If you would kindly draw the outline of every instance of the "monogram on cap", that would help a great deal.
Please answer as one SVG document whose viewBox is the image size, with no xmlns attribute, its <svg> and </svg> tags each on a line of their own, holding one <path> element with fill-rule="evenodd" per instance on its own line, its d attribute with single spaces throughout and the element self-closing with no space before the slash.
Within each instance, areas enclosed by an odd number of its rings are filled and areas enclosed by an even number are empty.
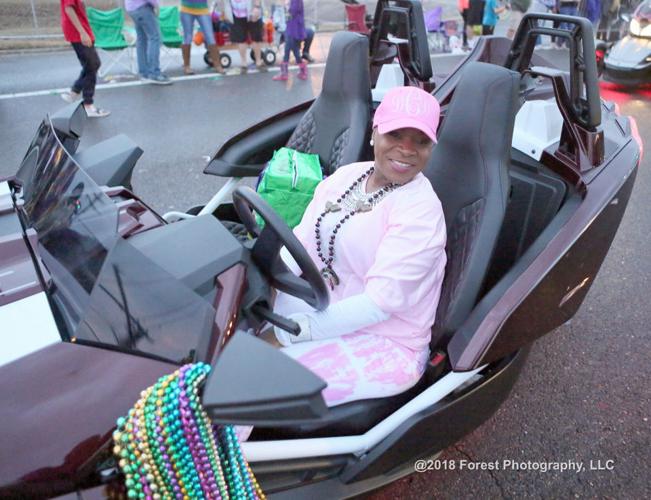
<svg viewBox="0 0 651 500">
<path fill-rule="evenodd" d="M 403 128 L 414 128 L 420 130 L 436 143 L 436 131 L 438 127 L 440 111 L 440 106 L 438 102 L 432 95 L 417 87 L 397 87 L 392 89 L 387 93 L 375 112 L 373 124 L 381 134 L 388 133 Z"/>
<path fill-rule="evenodd" d="M 401 93 L 397 93 L 391 96 L 388 103 L 394 113 L 404 113 L 411 116 L 417 116 L 425 114 L 432 111 L 433 106 L 431 102 L 427 102 L 423 93 L 415 92 L 405 92 Z"/>
</svg>

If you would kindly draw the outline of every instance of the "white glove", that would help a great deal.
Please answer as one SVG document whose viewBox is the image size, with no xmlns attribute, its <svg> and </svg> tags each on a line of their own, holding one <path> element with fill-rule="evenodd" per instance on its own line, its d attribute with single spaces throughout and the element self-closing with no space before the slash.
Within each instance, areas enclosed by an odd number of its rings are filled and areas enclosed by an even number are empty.
<svg viewBox="0 0 651 500">
<path fill-rule="evenodd" d="M 288 333 L 278 327 L 274 327 L 274 331 L 278 340 L 283 346 L 313 340 L 321 340 L 345 335 L 388 319 L 390 315 L 379 308 L 366 294 L 362 293 L 330 305 L 326 310 L 292 314 L 288 317 L 301 325 L 301 334 L 297 336 Z"/>
<path fill-rule="evenodd" d="M 300 313 L 289 315 L 289 319 L 296 321 L 299 325 L 301 330 L 299 335 L 294 335 L 277 326 L 274 326 L 274 333 L 279 343 L 285 347 L 293 344 L 312 340 L 310 324 L 310 319 L 306 314 Z"/>
</svg>

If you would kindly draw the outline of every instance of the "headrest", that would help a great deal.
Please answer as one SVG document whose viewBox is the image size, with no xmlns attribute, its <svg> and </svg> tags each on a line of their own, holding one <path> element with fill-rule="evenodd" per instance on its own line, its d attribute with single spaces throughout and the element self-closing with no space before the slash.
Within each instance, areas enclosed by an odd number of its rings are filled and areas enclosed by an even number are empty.
<svg viewBox="0 0 651 500">
<path fill-rule="evenodd" d="M 322 96 L 337 95 L 346 97 L 365 96 L 370 92 L 369 67 L 369 54 L 368 37 L 357 33 L 341 31 L 335 34 L 331 42 L 325 68 L 322 87 Z"/>
<path fill-rule="evenodd" d="M 508 168 L 520 77 L 519 73 L 489 63 L 471 62 L 466 65 L 456 88 L 439 132 L 439 141 L 432 153 L 428 167 L 425 172 L 442 202 L 446 221 L 449 226 L 459 209 L 486 196 L 492 181 L 502 182 L 506 180 L 501 178 Z M 498 167 L 489 163 L 499 162 Z"/>
</svg>

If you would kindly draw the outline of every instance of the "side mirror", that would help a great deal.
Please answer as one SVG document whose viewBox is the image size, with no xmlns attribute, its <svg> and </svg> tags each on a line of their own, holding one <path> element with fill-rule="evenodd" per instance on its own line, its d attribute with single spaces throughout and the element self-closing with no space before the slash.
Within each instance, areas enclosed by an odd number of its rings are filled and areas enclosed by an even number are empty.
<svg viewBox="0 0 651 500">
<path fill-rule="evenodd" d="M 323 380 L 275 347 L 242 331 L 237 331 L 230 340 L 213 365 L 212 371 L 203 391 L 202 403 L 211 419 L 216 423 L 245 424 L 261 426 L 273 426 L 292 425 L 313 422 L 328 412 L 321 392 L 327 385 Z"/>
<path fill-rule="evenodd" d="M 74 159 L 91 177 L 99 186 L 122 186 L 131 190 L 131 176 L 136 163 L 144 151 L 125 135 L 121 134 L 112 138 L 94 145 L 74 155 Z"/>
<path fill-rule="evenodd" d="M 83 132 L 85 122 L 87 117 L 81 102 L 69 104 L 50 116 L 50 120 L 55 131 L 59 139 L 68 153 L 72 155 L 78 147 L 80 138 Z"/>
</svg>

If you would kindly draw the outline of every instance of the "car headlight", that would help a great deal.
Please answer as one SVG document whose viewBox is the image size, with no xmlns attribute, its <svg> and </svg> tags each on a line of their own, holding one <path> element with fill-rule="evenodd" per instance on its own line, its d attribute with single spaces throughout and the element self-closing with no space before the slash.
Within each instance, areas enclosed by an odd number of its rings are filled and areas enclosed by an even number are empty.
<svg viewBox="0 0 651 500">
<path fill-rule="evenodd" d="M 629 30 L 632 35 L 636 36 L 640 36 L 641 30 L 639 22 L 637 19 L 632 19 L 630 23 Z"/>
<path fill-rule="evenodd" d="M 645 27 L 642 27 L 639 21 L 635 18 L 630 21 L 629 30 L 632 35 L 639 37 L 651 38 L 651 24 L 645 23 Z"/>
</svg>

